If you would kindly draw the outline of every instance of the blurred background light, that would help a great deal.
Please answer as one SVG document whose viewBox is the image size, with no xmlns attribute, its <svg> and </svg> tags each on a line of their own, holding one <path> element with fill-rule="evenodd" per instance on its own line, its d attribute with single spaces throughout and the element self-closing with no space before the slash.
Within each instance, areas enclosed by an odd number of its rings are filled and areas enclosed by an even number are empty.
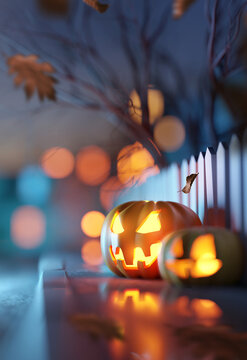
<svg viewBox="0 0 247 360">
<path fill-rule="evenodd" d="M 113 206 L 114 199 L 120 194 L 121 190 L 123 190 L 124 186 L 119 180 L 117 176 L 112 176 L 104 183 L 102 185 L 100 189 L 100 200 L 101 204 L 106 211 L 110 210 Z"/>
<path fill-rule="evenodd" d="M 46 230 L 46 221 L 44 215 L 41 210 L 35 207 L 29 206 L 24 206 L 17 209 L 13 214 L 11 220 L 11 233 L 12 239 L 15 244 L 21 248 L 26 249 L 33 249 L 39 246 L 43 241 L 45 236 Z"/>
<path fill-rule="evenodd" d="M 136 144 L 129 145 L 123 148 L 119 153 L 117 159 L 117 174 L 119 179 L 121 183 L 128 185 L 132 185 L 136 183 L 140 183 L 144 182 L 147 177 L 156 173 L 159 172 L 158 168 L 155 164 L 154 160 L 152 156 L 146 148 L 144 148 L 142 144 L 138 142 L 134 143 Z"/>
<path fill-rule="evenodd" d="M 41 164 L 44 171 L 49 177 L 56 179 L 60 179 L 65 178 L 70 175 L 73 171 L 75 162 L 73 154 L 68 149 L 60 147 L 54 147 L 49 149 L 44 152 L 41 158 Z"/>
<path fill-rule="evenodd" d="M 81 228 L 82 230 L 87 236 L 96 238 L 96 237 L 100 236 L 102 227 L 105 217 L 101 212 L 97 211 L 90 211 L 84 215 L 81 221 Z"/>
<path fill-rule="evenodd" d="M 109 175 L 111 167 L 111 161 L 109 156 L 104 150 L 97 146 L 89 146 L 82 149 L 78 154 L 76 158 L 76 173 L 79 180 L 88 185 L 95 186 L 99 185 L 107 179 Z"/>
<path fill-rule="evenodd" d="M 164 102 L 164 98 L 161 92 L 160 91 L 155 89 L 149 88 L 147 91 L 149 114 L 150 125 L 151 124 L 153 124 L 156 119 L 160 117 L 164 114 L 165 105 Z M 133 90 L 130 95 L 130 100 L 131 98 L 129 112 L 133 120 L 140 124 L 141 124 L 142 118 L 142 114 L 141 103 L 140 98 L 136 91 L 137 90 Z"/>
<path fill-rule="evenodd" d="M 156 142 L 163 151 L 169 152 L 173 152 L 179 149 L 183 144 L 185 140 L 185 135 L 186 135 L 184 126 L 182 122 L 177 118 L 173 116 L 165 116 L 159 120 L 155 126 L 154 131 L 154 138 Z"/>
<path fill-rule="evenodd" d="M 98 240 L 89 240 L 82 246 L 81 251 L 81 256 L 84 262 L 88 264 L 88 265 L 97 266 L 102 264 L 103 262 L 100 243 Z"/>
<path fill-rule="evenodd" d="M 39 165 L 33 165 L 27 167 L 22 170 L 17 178 L 17 184 L 16 182 L 17 190 L 17 194 L 20 200 L 26 204 L 35 205 L 41 205 L 45 203 L 48 199 L 51 193 L 51 181 L 46 175 Z"/>
</svg>

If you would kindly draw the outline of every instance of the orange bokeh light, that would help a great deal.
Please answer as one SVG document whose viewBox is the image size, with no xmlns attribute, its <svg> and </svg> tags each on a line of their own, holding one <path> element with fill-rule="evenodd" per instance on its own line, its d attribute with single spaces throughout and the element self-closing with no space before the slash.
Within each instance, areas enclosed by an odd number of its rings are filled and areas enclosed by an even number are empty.
<svg viewBox="0 0 247 360">
<path fill-rule="evenodd" d="M 42 212 L 37 208 L 30 206 L 24 206 L 17 209 L 13 214 L 11 220 L 11 232 L 12 238 L 15 244 L 20 247 L 26 249 L 32 249 L 38 247 L 42 242 L 45 236 L 46 224 L 45 218 Z"/>
<path fill-rule="evenodd" d="M 41 158 L 41 164 L 43 169 L 48 176 L 55 179 L 60 179 L 64 178 L 68 176 L 73 172 L 75 160 L 73 155 L 68 149 L 59 147 L 54 147 L 49 149 L 44 152 Z"/>
<path fill-rule="evenodd" d="M 79 152 L 76 158 L 76 172 L 78 179 L 88 185 L 95 186 L 99 185 L 107 179 L 109 175 L 111 167 L 111 161 L 109 155 L 102 149 L 96 146 L 88 146 Z"/>
<path fill-rule="evenodd" d="M 162 94 L 159 90 L 150 88 L 147 91 L 147 95 L 149 114 L 149 118 L 150 124 L 154 123 L 156 119 L 162 116 L 164 112 L 164 98 Z M 130 101 L 129 112 L 133 120 L 140 124 L 141 124 L 142 120 L 142 113 L 140 97 L 139 96 L 135 90 L 133 90 L 130 95 Z"/>
<path fill-rule="evenodd" d="M 117 167 L 118 177 L 121 183 L 127 185 L 131 185 L 137 183 L 143 183 L 146 179 L 148 177 L 159 173 L 159 169 L 155 164 L 154 160 L 152 156 L 146 148 L 144 148 L 142 144 L 138 142 L 134 143 L 136 144 L 129 145 L 123 148 L 119 153 L 117 159 Z"/>
<path fill-rule="evenodd" d="M 114 177 L 110 177 L 104 184 L 103 183 L 100 189 L 100 201 L 105 210 L 109 210 L 112 208 L 114 201 L 115 198 L 119 195 L 121 191 L 124 187 L 123 185 L 116 176 L 112 176 Z"/>
<path fill-rule="evenodd" d="M 88 240 L 82 247 L 81 252 L 82 259 L 89 265 L 97 266 L 102 264 L 103 262 L 102 254 L 101 251 L 100 242 L 97 240 Z"/>
<path fill-rule="evenodd" d="M 92 237 L 96 237 L 100 236 L 102 227 L 105 217 L 101 212 L 95 211 L 90 211 L 84 215 L 81 221 L 81 228 L 82 230 L 87 236 Z"/>
<path fill-rule="evenodd" d="M 185 140 L 185 129 L 183 123 L 177 118 L 173 116 L 165 116 L 156 123 L 154 130 L 154 138 L 159 147 L 164 151 L 169 152 L 173 152 L 178 150 L 183 144 Z"/>
</svg>

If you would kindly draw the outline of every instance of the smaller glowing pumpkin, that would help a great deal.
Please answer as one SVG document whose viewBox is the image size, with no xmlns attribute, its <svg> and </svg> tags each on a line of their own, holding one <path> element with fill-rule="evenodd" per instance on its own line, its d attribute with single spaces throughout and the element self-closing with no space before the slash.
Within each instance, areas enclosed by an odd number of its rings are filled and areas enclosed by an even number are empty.
<svg viewBox="0 0 247 360">
<path fill-rule="evenodd" d="M 232 284 L 240 280 L 243 269 L 243 250 L 238 236 L 223 228 L 209 227 L 201 227 L 199 228 L 194 228 L 177 231 L 165 237 L 158 259 L 159 269 L 162 277 L 175 284 L 194 285 L 221 285 Z"/>
<path fill-rule="evenodd" d="M 103 225 L 101 235 L 101 244 L 102 254 L 106 264 L 114 273 L 128 277 L 132 277 L 155 278 L 160 277 L 157 260 L 163 238 L 168 234 L 176 230 L 188 227 L 201 225 L 199 217 L 189 208 L 183 205 L 174 202 L 132 201 L 118 206 L 108 214 Z"/>
</svg>

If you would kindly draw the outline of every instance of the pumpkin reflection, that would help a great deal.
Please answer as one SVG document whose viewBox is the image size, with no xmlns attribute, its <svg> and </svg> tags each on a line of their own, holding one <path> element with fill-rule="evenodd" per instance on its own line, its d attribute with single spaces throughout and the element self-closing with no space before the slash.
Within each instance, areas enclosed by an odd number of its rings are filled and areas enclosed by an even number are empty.
<svg viewBox="0 0 247 360">
<path fill-rule="evenodd" d="M 159 360 L 165 357 L 166 351 L 166 344 L 164 341 L 164 333 L 157 324 L 157 320 L 159 323 L 159 319 L 161 308 L 159 293 L 145 292 L 134 288 L 130 288 L 122 291 L 113 291 L 108 299 L 109 313 L 114 314 L 114 317 L 124 324 L 126 338 L 126 342 L 122 343 L 115 341 L 110 342 L 109 347 L 112 357 L 112 358 L 120 360 L 131 359 L 146 359 Z"/>
<path fill-rule="evenodd" d="M 203 299 L 195 298 L 191 300 L 186 296 L 181 296 L 176 300 L 172 306 L 173 311 L 179 315 L 179 316 L 186 317 L 195 317 L 196 319 L 207 320 L 219 319 L 222 315 L 222 311 L 218 305 L 213 301 L 208 299 Z"/>
<path fill-rule="evenodd" d="M 122 309 L 130 307 L 134 309 L 135 312 L 141 312 L 148 311 L 149 313 L 156 314 L 159 312 L 160 305 L 159 302 L 159 296 L 150 292 L 146 292 L 142 293 L 137 289 L 126 289 L 126 290 L 122 292 L 118 291 L 113 292 L 111 300 L 111 302 L 114 306 Z"/>
</svg>

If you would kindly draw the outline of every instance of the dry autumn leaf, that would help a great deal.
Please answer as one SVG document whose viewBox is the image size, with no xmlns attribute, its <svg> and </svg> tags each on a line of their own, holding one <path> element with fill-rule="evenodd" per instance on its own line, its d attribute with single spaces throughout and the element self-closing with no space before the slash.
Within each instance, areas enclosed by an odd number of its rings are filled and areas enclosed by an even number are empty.
<svg viewBox="0 0 247 360">
<path fill-rule="evenodd" d="M 93 8 L 100 13 L 104 13 L 109 7 L 109 5 L 107 4 L 103 4 L 96 0 L 83 0 L 83 2 Z"/>
<path fill-rule="evenodd" d="M 109 340 L 114 338 L 116 339 L 123 340 L 124 336 L 122 327 L 114 321 L 110 319 L 101 318 L 95 314 L 83 314 L 78 313 L 70 317 L 70 322 L 78 331 L 87 333 L 96 340 L 100 337 L 103 337 Z"/>
<path fill-rule="evenodd" d="M 234 332 L 232 328 L 225 326 L 216 326 L 212 327 L 200 325 L 193 325 L 191 326 L 174 329 L 174 334 L 179 344 L 179 347 L 185 347 L 190 354 L 190 359 L 206 359 L 219 360 L 217 359 L 231 360 L 235 359 L 242 360 L 247 360 L 247 333 L 242 333 Z"/>
<path fill-rule="evenodd" d="M 192 174 L 186 177 L 186 184 L 181 191 L 185 193 L 186 194 L 190 193 L 191 187 L 192 185 L 199 173 L 194 173 L 196 174 Z"/>
<path fill-rule="evenodd" d="M 196 0 L 173 0 L 173 17 L 174 19 L 178 19 L 183 16 L 183 15 L 187 10 Z"/>
<path fill-rule="evenodd" d="M 27 98 L 30 99 L 33 95 L 36 89 L 41 102 L 46 98 L 55 101 L 56 99 L 56 92 L 54 88 L 54 84 L 58 81 L 54 77 L 47 75 L 56 72 L 52 65 L 46 62 L 40 63 L 37 62 L 38 56 L 34 55 L 30 55 L 26 56 L 18 54 L 7 59 L 7 64 L 9 67 L 9 74 L 16 74 L 14 81 L 14 85 L 19 86 L 25 83 L 24 88 Z"/>
</svg>

